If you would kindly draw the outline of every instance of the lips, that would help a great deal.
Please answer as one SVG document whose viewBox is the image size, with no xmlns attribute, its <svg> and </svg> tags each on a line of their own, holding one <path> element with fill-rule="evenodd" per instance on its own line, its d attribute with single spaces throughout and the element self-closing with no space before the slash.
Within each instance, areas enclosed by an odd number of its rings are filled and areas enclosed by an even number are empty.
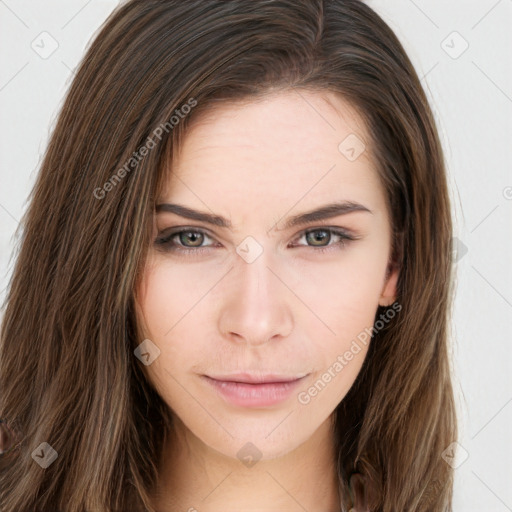
<svg viewBox="0 0 512 512">
<path fill-rule="evenodd" d="M 237 373 L 239 374 L 207 376 L 208 377 L 215 380 L 225 382 L 233 382 L 253 384 L 276 383 L 283 383 L 295 381 L 307 375 L 304 373 L 291 376 L 272 374 L 259 374 Z"/>
<path fill-rule="evenodd" d="M 239 407 L 257 407 L 262 408 L 274 406 L 287 400 L 307 374 L 294 375 L 256 374 L 239 373 L 239 374 L 209 376 L 205 375 L 203 377 L 206 383 L 216 391 L 218 395 L 230 404 Z"/>
</svg>

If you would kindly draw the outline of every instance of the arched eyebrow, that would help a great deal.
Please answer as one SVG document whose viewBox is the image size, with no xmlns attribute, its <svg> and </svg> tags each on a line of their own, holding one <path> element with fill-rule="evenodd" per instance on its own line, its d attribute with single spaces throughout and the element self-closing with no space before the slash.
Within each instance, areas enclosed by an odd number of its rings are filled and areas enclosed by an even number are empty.
<svg viewBox="0 0 512 512">
<path fill-rule="evenodd" d="M 289 217 L 286 221 L 282 229 L 286 229 L 310 223 L 328 219 L 354 212 L 366 212 L 373 214 L 371 210 L 365 206 L 359 203 L 351 201 L 342 201 L 325 205 L 310 211 Z M 232 225 L 231 221 L 221 216 L 200 211 L 178 204 L 168 203 L 156 204 L 156 213 L 168 212 L 189 219 L 203 222 L 224 228 L 231 229 Z"/>
</svg>

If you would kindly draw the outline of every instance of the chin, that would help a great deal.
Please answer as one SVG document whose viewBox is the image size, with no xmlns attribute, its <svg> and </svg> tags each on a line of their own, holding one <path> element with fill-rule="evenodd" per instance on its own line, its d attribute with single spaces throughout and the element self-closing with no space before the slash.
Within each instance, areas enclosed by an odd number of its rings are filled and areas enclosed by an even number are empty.
<svg viewBox="0 0 512 512">
<path fill-rule="evenodd" d="M 273 419 L 259 422 L 253 418 L 248 421 L 241 422 L 245 425 L 237 425 L 233 422 L 228 430 L 229 434 L 222 428 L 204 430 L 200 429 L 193 433 L 207 446 L 229 458 L 236 458 L 250 467 L 254 463 L 258 461 L 270 460 L 284 456 L 293 451 L 313 435 L 315 429 L 305 429 L 303 425 L 292 422 L 287 423 L 287 415 L 294 416 L 285 410 L 283 414 L 276 415 Z"/>
</svg>

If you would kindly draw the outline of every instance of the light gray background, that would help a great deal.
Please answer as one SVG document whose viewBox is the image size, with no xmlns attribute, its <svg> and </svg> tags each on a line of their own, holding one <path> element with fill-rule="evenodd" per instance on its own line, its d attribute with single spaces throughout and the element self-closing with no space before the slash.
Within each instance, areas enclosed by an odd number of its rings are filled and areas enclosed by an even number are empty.
<svg viewBox="0 0 512 512">
<path fill-rule="evenodd" d="M 368 0 L 368 4 L 382 15 L 404 44 L 422 80 L 434 110 L 446 153 L 456 229 L 458 287 L 453 325 L 455 386 L 459 404 L 460 430 L 460 447 L 453 465 L 457 466 L 454 507 L 455 512 L 490 511 L 499 512 L 512 511 L 512 359 L 511 355 L 512 299 L 512 174 L 511 170 L 512 116 L 511 50 L 512 46 L 512 0 L 431 1 L 423 0 Z M 42 2 L 23 0 L 0 0 L 0 49 L 2 61 L 0 68 L 0 301 L 4 296 L 13 262 L 14 236 L 59 108 L 87 43 L 118 2 L 111 0 L 49 0 Z M 58 48 L 47 56 L 56 44 Z"/>
</svg>

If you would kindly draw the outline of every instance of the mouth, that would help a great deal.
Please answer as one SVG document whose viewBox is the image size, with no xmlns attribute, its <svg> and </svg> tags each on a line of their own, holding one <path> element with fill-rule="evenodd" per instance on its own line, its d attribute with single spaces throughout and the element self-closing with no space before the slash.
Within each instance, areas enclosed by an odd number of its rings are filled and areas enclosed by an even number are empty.
<svg viewBox="0 0 512 512">
<path fill-rule="evenodd" d="M 232 405 L 239 407 L 269 407 L 283 402 L 288 399 L 293 392 L 305 378 L 308 374 L 303 374 L 290 376 L 270 374 L 262 375 L 245 374 L 214 376 L 202 375 L 203 380 L 211 387 L 225 400 Z"/>
</svg>

